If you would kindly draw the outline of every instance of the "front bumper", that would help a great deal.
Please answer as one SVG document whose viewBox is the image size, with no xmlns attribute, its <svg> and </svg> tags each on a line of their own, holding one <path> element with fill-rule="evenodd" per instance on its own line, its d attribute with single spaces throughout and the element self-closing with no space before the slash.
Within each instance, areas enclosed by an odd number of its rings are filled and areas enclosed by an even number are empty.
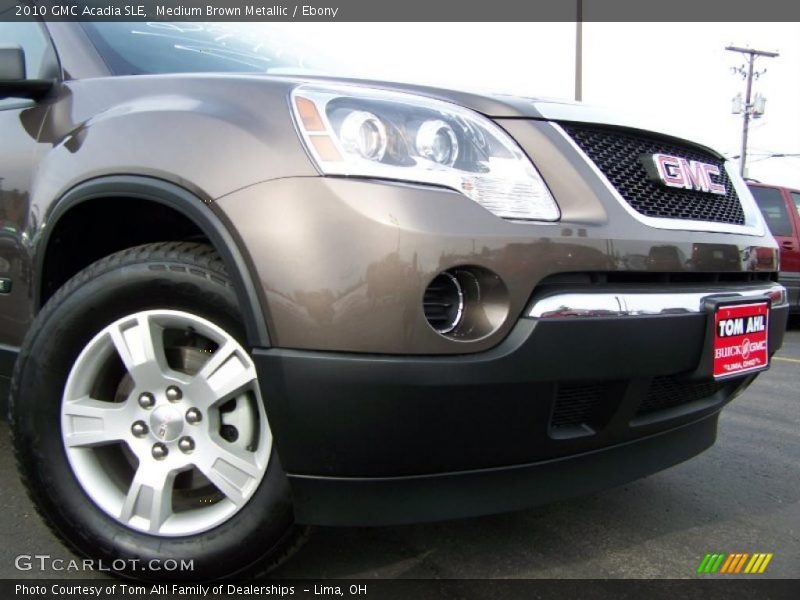
<svg viewBox="0 0 800 600">
<path fill-rule="evenodd" d="M 322 177 L 286 178 L 251 186 L 216 201 L 213 205 L 238 239 L 257 286 L 272 346 L 302 350 L 395 355 L 455 355 L 486 352 L 507 338 L 533 295 L 554 278 L 600 277 L 664 287 L 676 283 L 720 281 L 733 284 L 769 280 L 777 270 L 777 251 L 773 238 L 737 234 L 653 229 L 636 221 L 600 186 L 593 192 L 562 158 L 551 164 L 538 155 L 537 165 L 548 180 L 563 214 L 558 223 L 512 222 L 497 218 L 476 203 L 453 191 L 398 183 Z M 426 288 L 441 272 L 465 267 L 482 269 L 497 274 L 508 292 L 506 317 L 490 334 L 468 342 L 437 334 L 424 317 L 423 302 Z M 751 264 L 750 255 L 765 256 L 763 262 Z"/>
<path fill-rule="evenodd" d="M 709 378 L 708 313 L 699 309 L 649 315 L 635 296 L 716 291 L 771 285 L 777 268 L 777 247 L 760 222 L 746 228 L 703 228 L 689 220 L 652 224 L 631 213 L 610 185 L 552 124 L 518 118 L 497 121 L 531 156 L 562 211 L 558 223 L 513 222 L 499 218 L 454 191 L 426 186 L 352 178 L 286 177 L 249 186 L 216 200 L 214 206 L 238 237 L 259 288 L 272 348 L 255 349 L 254 355 L 278 454 L 293 486 L 297 521 L 317 524 L 378 525 L 490 513 L 522 507 L 618 484 L 687 459 L 713 443 L 719 409 L 753 379 L 749 375 L 717 384 Z M 438 334 L 423 313 L 426 287 L 442 272 L 464 268 L 493 272 L 508 290 L 504 316 L 489 333 L 470 339 Z M 553 294 L 629 292 L 624 314 L 573 318 L 531 317 L 531 303 Z M 787 316 L 785 306 L 772 311 L 770 352 L 780 347 Z"/>
<path fill-rule="evenodd" d="M 412 357 L 328 353 L 278 349 L 255 350 L 254 355 L 279 455 L 292 484 L 298 522 L 331 525 L 381 525 L 468 516 L 511 510 L 617 485 L 684 461 L 714 443 L 719 409 L 754 379 L 751 375 L 719 383 L 698 374 L 707 335 L 707 315 L 698 313 L 576 318 L 520 319 L 507 338 L 492 350 L 473 355 Z M 770 319 L 770 355 L 781 346 L 789 309 L 786 305 L 773 308 Z"/>
</svg>

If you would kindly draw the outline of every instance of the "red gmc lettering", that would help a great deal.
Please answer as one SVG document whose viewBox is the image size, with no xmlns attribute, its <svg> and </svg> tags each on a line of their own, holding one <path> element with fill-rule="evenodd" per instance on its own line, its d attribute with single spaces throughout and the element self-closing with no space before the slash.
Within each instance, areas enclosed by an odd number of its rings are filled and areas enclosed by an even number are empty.
<svg viewBox="0 0 800 600">
<path fill-rule="evenodd" d="M 653 156 L 659 175 L 664 183 L 668 186 L 673 187 L 685 187 L 685 179 L 682 172 L 682 167 L 679 158 L 661 154 L 657 154 Z"/>
<path fill-rule="evenodd" d="M 709 187 L 708 191 L 713 193 L 722 195 L 726 194 L 726 188 L 722 185 L 712 180 L 711 176 L 720 177 L 720 170 L 717 166 L 705 163 L 701 163 L 703 167 Z"/>
<path fill-rule="evenodd" d="M 661 154 L 653 154 L 652 159 L 659 178 L 667 186 L 724 195 L 726 191 L 725 187 L 711 178 L 720 176 L 720 170 L 718 166 L 712 164 Z"/>
</svg>

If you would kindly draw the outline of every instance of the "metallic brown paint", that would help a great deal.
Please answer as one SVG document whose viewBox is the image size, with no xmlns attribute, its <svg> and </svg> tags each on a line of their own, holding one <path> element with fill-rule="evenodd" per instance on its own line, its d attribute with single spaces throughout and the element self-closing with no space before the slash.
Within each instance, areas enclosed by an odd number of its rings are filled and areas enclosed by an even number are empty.
<svg viewBox="0 0 800 600">
<path fill-rule="evenodd" d="M 448 100 L 495 117 L 533 160 L 560 206 L 563 218 L 557 223 L 521 223 L 502 220 L 455 191 L 392 182 L 320 177 L 301 144 L 292 121 L 287 99 L 291 88 L 311 78 L 216 74 L 113 77 L 76 24 L 50 24 L 65 76 L 48 99 L 0 111 L 0 164 L 5 170 L 0 206 L 11 226 L 0 235 L 0 275 L 14 279 L 13 293 L 0 296 L 0 344 L 19 345 L 38 306 L 35 266 L 47 249 L 40 242 L 61 197 L 83 182 L 108 175 L 136 175 L 168 181 L 187 190 L 212 207 L 240 245 L 252 269 L 273 344 L 288 348 L 406 354 L 449 354 L 479 352 L 495 345 L 506 335 L 527 304 L 537 283 L 549 274 L 576 271 L 712 271 L 749 269 L 745 262 L 719 264 L 697 248 L 724 247 L 728 256 L 742 256 L 747 248 L 764 247 L 775 257 L 773 238 L 652 229 L 634 220 L 593 176 L 583 163 L 552 135 L 552 129 L 528 99 L 474 94 L 408 85 L 370 83 Z M 421 301 L 425 286 L 443 269 L 473 264 L 497 272 L 509 290 L 508 319 L 488 337 L 468 342 L 445 338 L 432 330 L 423 317 Z"/>
<path fill-rule="evenodd" d="M 656 272 L 741 270 L 744 264 L 720 264 L 715 253 L 698 251 L 706 246 L 727 249 L 727 255 L 740 256 L 754 241 L 746 236 L 647 230 L 626 214 L 628 224 L 600 217 L 549 224 L 508 222 L 498 218 L 456 192 L 394 183 L 330 178 L 289 178 L 259 184 L 221 198 L 215 203 L 233 225 L 256 270 L 273 344 L 285 348 L 396 354 L 450 354 L 476 352 L 490 348 L 503 339 L 525 308 L 537 283 L 549 275 L 568 272 L 634 270 Z M 426 286 L 441 270 L 474 264 L 496 272 L 506 284 L 510 298 L 509 316 L 497 331 L 482 339 L 467 342 L 446 338 L 433 331 L 423 316 L 421 301 Z M 689 266 L 685 257 L 701 257 Z M 598 198 L 582 199 L 590 207 Z"/>
</svg>

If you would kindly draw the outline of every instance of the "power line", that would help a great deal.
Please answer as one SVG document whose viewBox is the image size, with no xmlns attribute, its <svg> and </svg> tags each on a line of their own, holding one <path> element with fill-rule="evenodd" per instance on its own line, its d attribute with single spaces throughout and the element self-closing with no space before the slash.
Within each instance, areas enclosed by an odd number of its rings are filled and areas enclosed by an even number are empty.
<svg viewBox="0 0 800 600">
<path fill-rule="evenodd" d="M 754 152 L 750 153 L 758 156 L 758 158 L 754 158 L 752 162 L 755 162 L 772 158 L 800 158 L 800 153 L 784 153 L 762 152 Z M 736 159 L 740 158 L 740 155 L 734 155 L 729 158 Z"/>
<path fill-rule="evenodd" d="M 773 158 L 800 158 L 800 154 L 780 154 L 776 155 L 772 155 L 762 156 L 754 159 L 750 162 L 759 162 Z"/>
</svg>

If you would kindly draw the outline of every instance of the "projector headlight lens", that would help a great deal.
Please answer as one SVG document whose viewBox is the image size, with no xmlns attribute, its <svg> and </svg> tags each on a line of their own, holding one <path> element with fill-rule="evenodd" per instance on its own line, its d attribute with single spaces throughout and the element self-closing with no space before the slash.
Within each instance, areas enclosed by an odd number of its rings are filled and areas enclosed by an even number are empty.
<svg viewBox="0 0 800 600">
<path fill-rule="evenodd" d="M 486 117 L 457 105 L 411 94 L 360 87 L 303 85 L 293 90 L 291 104 L 298 127 L 309 153 L 322 173 L 328 175 L 380 178 L 441 186 L 459 191 L 499 217 L 511 219 L 556 221 L 560 215 L 558 207 L 536 168 L 508 134 Z"/>
<path fill-rule="evenodd" d="M 416 135 L 416 149 L 419 155 L 441 165 L 452 166 L 458 157 L 458 142 L 457 137 L 451 126 L 440 120 L 430 120 L 421 124 Z"/>
<path fill-rule="evenodd" d="M 380 162 L 384 157 L 387 145 L 387 133 L 383 122 L 374 114 L 364 111 L 352 111 L 343 120 L 339 132 L 341 141 L 344 148 L 348 153 L 357 155 L 365 159 Z"/>
</svg>

